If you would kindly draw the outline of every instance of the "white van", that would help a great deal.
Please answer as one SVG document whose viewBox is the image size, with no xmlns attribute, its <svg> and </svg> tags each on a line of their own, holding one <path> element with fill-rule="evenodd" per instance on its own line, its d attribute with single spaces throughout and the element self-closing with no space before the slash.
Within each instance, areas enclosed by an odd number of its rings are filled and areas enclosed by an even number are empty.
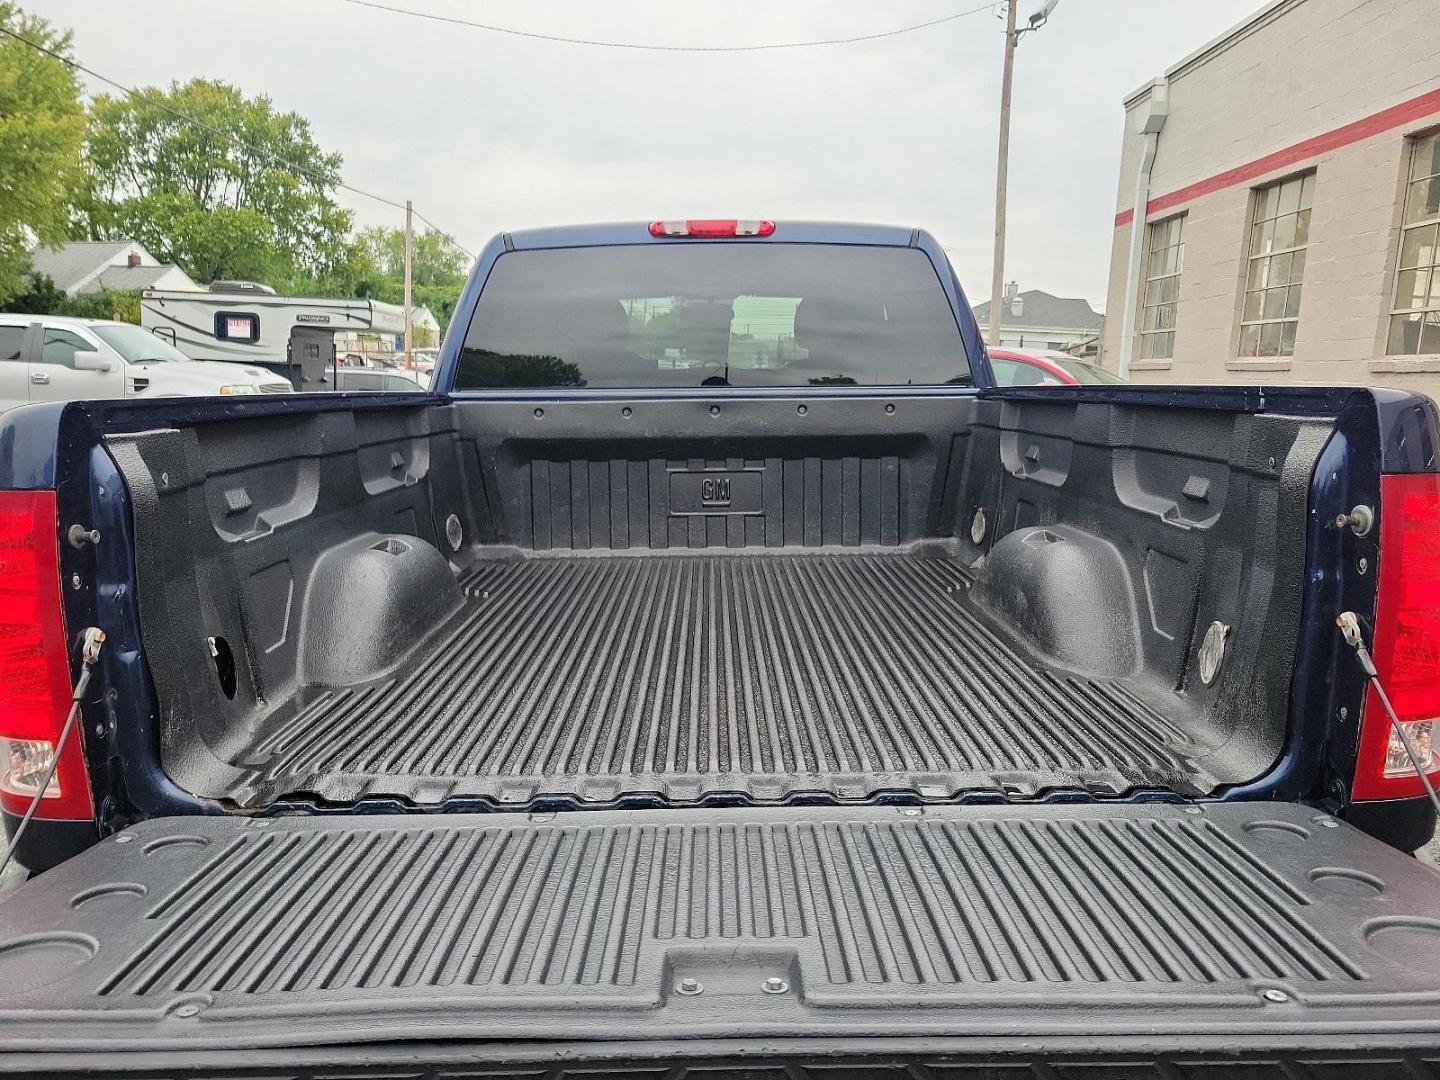
<svg viewBox="0 0 1440 1080">
<path fill-rule="evenodd" d="M 133 397 L 231 395 L 293 392 L 292 384 L 267 370 L 238 364 L 194 361 L 161 339 L 133 324 L 112 321 L 36 315 L 0 313 L 0 411 L 33 402 Z"/>
</svg>

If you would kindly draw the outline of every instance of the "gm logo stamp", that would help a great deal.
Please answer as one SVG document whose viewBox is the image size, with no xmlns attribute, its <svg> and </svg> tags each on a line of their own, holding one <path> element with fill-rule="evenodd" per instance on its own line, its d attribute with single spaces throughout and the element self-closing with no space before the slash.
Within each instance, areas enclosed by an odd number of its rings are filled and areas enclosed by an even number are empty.
<svg viewBox="0 0 1440 1080">
<path fill-rule="evenodd" d="M 676 515 L 707 514 L 763 514 L 763 473 L 759 471 L 677 471 L 670 471 L 670 513 Z"/>
<path fill-rule="evenodd" d="M 701 478 L 701 503 L 707 507 L 729 507 L 731 503 L 731 480 L 727 476 L 718 478 Z"/>
</svg>

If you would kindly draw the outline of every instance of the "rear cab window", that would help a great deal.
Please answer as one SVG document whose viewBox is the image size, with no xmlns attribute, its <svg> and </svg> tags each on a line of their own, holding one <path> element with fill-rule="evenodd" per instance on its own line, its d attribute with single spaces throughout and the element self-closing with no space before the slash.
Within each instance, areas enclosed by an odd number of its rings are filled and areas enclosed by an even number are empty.
<svg viewBox="0 0 1440 1080">
<path fill-rule="evenodd" d="M 908 248 L 788 244 L 684 243 L 518 251 L 502 254 L 489 274 L 464 340 L 455 389 L 599 387 L 747 387 L 971 385 L 971 373 L 957 323 L 932 264 L 923 252 Z"/>
</svg>

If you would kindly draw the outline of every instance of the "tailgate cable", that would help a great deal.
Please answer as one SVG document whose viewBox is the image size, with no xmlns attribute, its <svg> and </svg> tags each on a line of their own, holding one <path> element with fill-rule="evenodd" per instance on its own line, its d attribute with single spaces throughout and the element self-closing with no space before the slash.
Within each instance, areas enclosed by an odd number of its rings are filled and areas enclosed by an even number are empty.
<svg viewBox="0 0 1440 1080">
<path fill-rule="evenodd" d="M 81 649 L 82 667 L 73 689 L 70 708 L 58 739 L 49 765 L 18 826 L 9 841 L 8 847 L 0 864 L 0 877 L 5 872 L 25 832 L 53 779 L 65 746 L 78 718 L 82 699 L 91 679 L 93 666 L 98 659 L 101 646 L 106 639 L 105 632 L 93 626 L 84 631 Z"/>
<path fill-rule="evenodd" d="M 1359 620 L 1352 611 L 1344 611 L 1335 619 L 1346 643 L 1354 649 L 1360 664 L 1392 724 L 1394 731 L 1400 740 L 1414 770 L 1419 777 L 1432 804 L 1440 813 L 1440 797 L 1426 771 L 1418 751 L 1397 715 L 1380 681 L 1376 667 L 1362 639 Z"/>
</svg>

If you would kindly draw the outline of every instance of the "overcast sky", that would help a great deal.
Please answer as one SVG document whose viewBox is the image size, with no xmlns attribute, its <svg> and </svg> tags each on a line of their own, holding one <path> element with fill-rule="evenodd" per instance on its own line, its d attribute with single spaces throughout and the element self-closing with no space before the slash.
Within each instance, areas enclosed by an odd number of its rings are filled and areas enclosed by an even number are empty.
<svg viewBox="0 0 1440 1080">
<path fill-rule="evenodd" d="M 533 41 L 355 7 L 340 0 L 245 0 L 239 3 L 67 0 L 21 0 L 21 5 L 73 30 L 80 62 L 124 83 L 154 85 L 201 76 L 224 79 L 311 119 L 322 147 L 344 154 L 346 182 L 414 204 L 474 252 L 497 231 L 543 224 L 688 215 L 855 219 L 925 226 L 945 243 L 974 302 L 988 292 L 1003 25 L 988 11 L 906 35 L 862 44 L 741 54 L 645 53 Z M 1256 9 L 1259 0 L 1063 0 L 1046 27 L 1023 38 L 1017 57 L 1012 143 L 1007 277 L 1032 288 L 1104 302 L 1125 94 Z M 849 36 L 891 29 L 976 6 L 981 0 L 904 0 L 883 5 L 852 0 L 550 0 L 386 0 L 395 6 L 461 16 L 543 33 L 665 44 L 738 44 Z M 399 224 L 402 214 L 346 194 L 361 223 Z M 1022 20 L 1039 0 L 1021 0 Z"/>
</svg>

